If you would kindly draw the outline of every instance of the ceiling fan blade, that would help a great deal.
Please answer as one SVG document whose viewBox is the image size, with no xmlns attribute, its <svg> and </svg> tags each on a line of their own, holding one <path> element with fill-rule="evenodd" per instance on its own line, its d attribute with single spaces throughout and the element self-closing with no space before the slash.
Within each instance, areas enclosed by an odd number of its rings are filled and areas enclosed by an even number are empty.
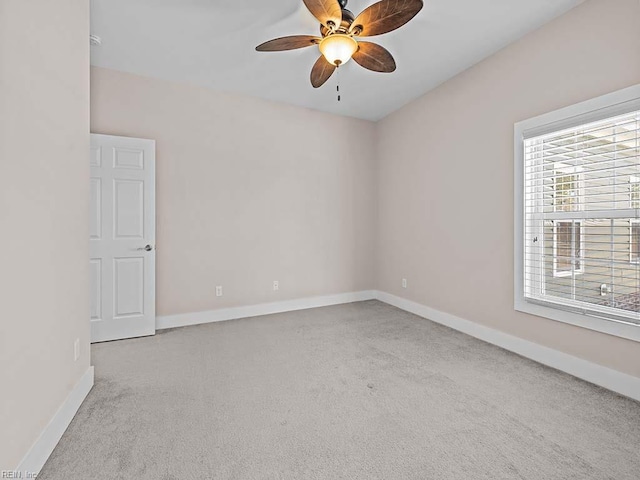
<svg viewBox="0 0 640 480">
<path fill-rule="evenodd" d="M 350 28 L 349 31 L 360 36 L 371 36 L 384 34 L 394 30 L 404 25 L 416 15 L 423 7 L 423 0 L 383 0 L 370 6 L 357 16 Z"/>
<path fill-rule="evenodd" d="M 390 73 L 396 70 L 396 64 L 392 54 L 384 48 L 374 43 L 359 41 L 358 44 L 359 47 L 355 54 L 352 55 L 353 60 L 363 67 L 376 72 Z"/>
<path fill-rule="evenodd" d="M 325 26 L 329 27 L 328 23 L 332 22 L 334 27 L 339 27 L 342 20 L 342 10 L 338 0 L 302 0 L 308 9 L 314 16 L 317 19 Z"/>
<path fill-rule="evenodd" d="M 335 70 L 337 66 L 331 64 L 326 60 L 324 56 L 320 56 L 312 68 L 310 77 L 311 83 L 314 88 L 317 88 L 323 85 L 331 76 Z"/>
<path fill-rule="evenodd" d="M 312 46 L 318 44 L 322 38 L 308 35 L 298 35 L 296 36 L 290 36 L 274 39 L 266 42 L 256 47 L 256 51 L 281 51 L 297 49 Z"/>
</svg>

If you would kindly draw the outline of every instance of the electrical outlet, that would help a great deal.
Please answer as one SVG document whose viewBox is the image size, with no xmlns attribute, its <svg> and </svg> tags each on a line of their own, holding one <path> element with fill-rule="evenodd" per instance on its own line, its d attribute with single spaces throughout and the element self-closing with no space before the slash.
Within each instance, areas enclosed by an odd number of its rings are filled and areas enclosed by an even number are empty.
<svg viewBox="0 0 640 480">
<path fill-rule="evenodd" d="M 279 289 L 279 282 L 277 281 L 273 281 L 273 289 L 274 291 L 278 291 Z"/>
<path fill-rule="evenodd" d="M 219 297 L 223 296 L 223 290 L 222 286 L 216 286 L 216 296 Z"/>
<path fill-rule="evenodd" d="M 402 281 L 402 288 L 407 288 L 407 279 L 403 278 Z"/>
<path fill-rule="evenodd" d="M 74 361 L 76 361 L 79 359 L 80 355 L 80 346 L 79 339 L 76 339 L 74 342 Z"/>
</svg>

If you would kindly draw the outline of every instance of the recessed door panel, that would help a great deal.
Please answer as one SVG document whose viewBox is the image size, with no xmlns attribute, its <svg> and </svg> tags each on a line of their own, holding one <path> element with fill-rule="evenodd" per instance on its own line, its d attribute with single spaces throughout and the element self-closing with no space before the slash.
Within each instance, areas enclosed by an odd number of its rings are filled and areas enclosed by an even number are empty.
<svg viewBox="0 0 640 480">
<path fill-rule="evenodd" d="M 101 183 L 101 178 L 90 178 L 90 239 L 97 239 L 101 238 L 101 220 L 102 216 Z"/>
<path fill-rule="evenodd" d="M 101 165 L 101 148 L 97 146 L 91 146 L 90 149 L 90 165 L 93 167 L 100 167 Z"/>
<path fill-rule="evenodd" d="M 91 286 L 90 293 L 90 320 L 98 320 L 102 318 L 102 301 L 101 297 L 102 283 L 102 267 L 100 259 L 90 259 L 90 282 Z"/>
<path fill-rule="evenodd" d="M 144 258 L 140 257 L 138 258 L 118 258 L 114 259 L 114 318 L 129 316 L 144 315 Z"/>
<path fill-rule="evenodd" d="M 142 239 L 144 236 L 144 182 L 135 180 L 126 180 L 116 179 L 114 182 L 114 226 L 115 238 L 138 238 Z"/>
<path fill-rule="evenodd" d="M 144 151 L 139 149 L 116 147 L 114 150 L 114 168 L 137 169 L 144 169 Z"/>
</svg>

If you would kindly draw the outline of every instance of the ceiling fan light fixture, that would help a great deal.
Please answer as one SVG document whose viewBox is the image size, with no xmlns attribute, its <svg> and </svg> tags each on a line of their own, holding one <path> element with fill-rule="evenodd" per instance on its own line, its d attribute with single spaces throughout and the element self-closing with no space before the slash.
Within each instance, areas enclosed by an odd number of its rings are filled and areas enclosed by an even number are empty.
<svg viewBox="0 0 640 480">
<path fill-rule="evenodd" d="M 323 38 L 319 45 L 320 51 L 328 62 L 333 65 L 339 66 L 347 63 L 358 48 L 358 43 L 352 36 L 344 34 L 333 34 Z"/>
<path fill-rule="evenodd" d="M 314 88 L 320 88 L 339 67 L 353 58 L 355 63 L 370 71 L 384 73 L 390 73 L 396 70 L 396 63 L 391 53 L 376 43 L 361 40 L 361 38 L 385 34 L 395 30 L 407 23 L 423 8 L 424 0 L 381 0 L 368 7 L 356 16 L 345 8 L 348 0 L 302 0 L 309 11 L 320 23 L 320 33 L 322 37 L 307 35 L 296 35 L 277 38 L 258 45 L 255 50 L 262 52 L 273 52 L 299 49 L 318 45 L 321 53 L 311 70 L 310 81 Z"/>
</svg>

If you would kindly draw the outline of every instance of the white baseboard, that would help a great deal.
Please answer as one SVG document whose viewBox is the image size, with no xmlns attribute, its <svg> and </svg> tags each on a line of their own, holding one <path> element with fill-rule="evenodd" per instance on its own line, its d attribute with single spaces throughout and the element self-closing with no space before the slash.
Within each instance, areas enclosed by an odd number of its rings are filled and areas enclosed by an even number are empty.
<svg viewBox="0 0 640 480">
<path fill-rule="evenodd" d="M 535 361 L 636 400 L 640 401 L 640 378 L 629 375 L 555 350 L 485 326 L 461 318 L 385 292 L 378 291 L 375 296 L 378 300 L 419 316 L 454 329 L 489 343 L 500 347 Z"/>
<path fill-rule="evenodd" d="M 156 329 L 162 329 L 186 326 L 244 318 L 291 311 L 369 300 L 376 298 L 376 291 L 359 291 L 325 296 L 321 296 L 267 303 L 199 312 L 162 316 L 156 317 Z"/>
<path fill-rule="evenodd" d="M 85 398 L 93 386 L 94 382 L 94 367 L 91 365 L 70 393 L 29 451 L 22 460 L 16 471 L 22 472 L 23 478 L 27 478 L 28 473 L 38 473 L 42 468 L 71 422 Z"/>
</svg>

